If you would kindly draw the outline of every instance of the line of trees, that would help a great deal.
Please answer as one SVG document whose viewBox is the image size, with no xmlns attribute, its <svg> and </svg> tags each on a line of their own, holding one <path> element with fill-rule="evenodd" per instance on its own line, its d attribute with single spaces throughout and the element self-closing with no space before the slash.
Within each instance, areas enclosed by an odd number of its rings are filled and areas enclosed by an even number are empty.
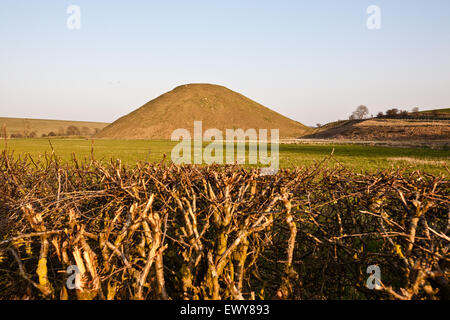
<svg viewBox="0 0 450 320">
<path fill-rule="evenodd" d="M 411 112 L 409 112 L 406 110 L 401 110 L 396 108 L 388 109 L 384 115 L 382 111 L 377 114 L 377 118 L 390 117 L 409 117 L 413 116 L 415 117 L 419 117 L 419 109 L 418 107 L 414 107 Z"/>
<path fill-rule="evenodd" d="M 401 110 L 394 108 L 387 110 L 385 114 L 381 112 L 377 113 L 377 118 L 390 118 L 411 119 L 418 119 L 441 120 L 449 120 L 450 116 L 444 113 L 440 113 L 438 110 L 434 110 L 427 112 L 419 112 L 419 108 L 415 107 L 409 112 L 405 110 Z"/>
<path fill-rule="evenodd" d="M 396 108 L 392 108 L 388 110 L 384 113 L 380 111 L 376 116 L 376 118 L 383 118 L 416 119 L 446 119 L 449 117 L 444 114 L 440 114 L 437 110 L 435 110 L 428 112 L 419 112 L 419 107 L 414 107 L 411 111 L 403 110 Z M 369 109 L 363 105 L 359 105 L 349 118 L 349 120 L 360 120 L 368 118 L 369 113 Z M 372 114 L 369 118 L 374 118 Z"/>
<path fill-rule="evenodd" d="M 74 125 L 70 125 L 65 129 L 61 127 L 59 129 L 57 132 L 51 131 L 47 133 L 42 133 L 41 137 L 76 136 L 82 136 L 86 137 L 91 136 L 99 132 L 101 130 L 98 128 L 91 129 L 85 126 L 80 128 Z M 22 132 L 17 132 L 13 133 L 8 137 L 13 138 L 37 138 L 38 136 L 37 131 L 31 131 L 27 128 Z M 1 131 L 0 136 L 2 138 L 7 137 L 6 129 Z"/>
<path fill-rule="evenodd" d="M 84 126 L 80 128 L 76 126 L 72 125 L 69 125 L 65 131 L 62 128 L 56 133 L 52 131 L 47 134 L 43 134 L 42 137 L 64 136 L 90 136 L 95 134 L 99 132 L 100 130 L 99 128 L 95 128 L 92 130 L 89 128 Z"/>
<path fill-rule="evenodd" d="M 37 136 L 36 130 L 31 132 L 24 132 L 23 134 L 21 133 L 20 132 L 11 134 L 10 138 L 36 138 Z M 2 134 L 2 138 L 3 137 L 6 135 Z"/>
</svg>

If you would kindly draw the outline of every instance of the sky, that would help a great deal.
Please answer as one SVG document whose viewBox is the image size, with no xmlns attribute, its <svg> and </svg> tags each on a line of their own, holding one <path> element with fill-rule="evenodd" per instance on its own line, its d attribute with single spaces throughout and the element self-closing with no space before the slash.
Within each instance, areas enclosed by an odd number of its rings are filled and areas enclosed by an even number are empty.
<svg viewBox="0 0 450 320">
<path fill-rule="evenodd" d="M 307 125 L 314 125 L 347 118 L 358 105 L 366 105 L 372 114 L 394 107 L 410 110 L 415 106 L 423 110 L 450 106 L 450 0 L 314 0 L 307 1 L 267 0 L 203 0 L 146 0 L 0 0 L 0 117 L 17 117 L 111 122 L 175 87 L 188 83 L 212 83 L 226 86 L 284 115 Z M 374 4 L 380 8 L 380 29 L 369 29 L 367 8 Z M 72 15 L 66 11 L 71 4 L 80 7 L 80 29 L 69 29 L 66 22 Z"/>
</svg>

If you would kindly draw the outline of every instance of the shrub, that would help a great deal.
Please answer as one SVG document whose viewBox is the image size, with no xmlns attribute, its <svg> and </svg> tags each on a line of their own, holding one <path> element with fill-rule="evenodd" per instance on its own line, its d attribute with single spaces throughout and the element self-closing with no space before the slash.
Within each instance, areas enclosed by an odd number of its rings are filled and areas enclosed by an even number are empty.
<svg viewBox="0 0 450 320">
<path fill-rule="evenodd" d="M 180 166 L 165 164 L 140 163 L 132 167 L 123 166 L 119 160 L 105 166 L 93 160 L 64 166 L 53 157 L 34 162 L 28 157 L 15 159 L 4 151 L 0 159 L 0 211 L 2 236 L 0 243 L 0 298 L 59 299 L 237 299 L 254 297 L 261 299 L 448 299 L 448 273 L 449 183 L 444 177 L 415 172 L 384 171 L 373 174 L 359 174 L 339 167 L 328 169 L 317 166 L 284 170 L 273 176 L 261 176 L 256 169 L 247 169 L 237 166 Z M 83 272 L 81 290 L 67 290 L 65 269 L 75 264 Z M 379 265 L 382 273 L 382 290 L 370 290 L 365 287 L 369 265 Z"/>
<path fill-rule="evenodd" d="M 386 111 L 386 116 L 397 116 L 399 112 L 400 111 L 396 108 L 393 108 Z"/>
<path fill-rule="evenodd" d="M 90 129 L 87 127 L 82 127 L 80 132 L 81 134 L 81 135 L 85 136 L 89 136 L 91 133 Z"/>
<path fill-rule="evenodd" d="M 73 125 L 70 125 L 66 130 L 66 135 L 71 136 L 79 136 L 81 133 L 79 128 Z"/>
</svg>

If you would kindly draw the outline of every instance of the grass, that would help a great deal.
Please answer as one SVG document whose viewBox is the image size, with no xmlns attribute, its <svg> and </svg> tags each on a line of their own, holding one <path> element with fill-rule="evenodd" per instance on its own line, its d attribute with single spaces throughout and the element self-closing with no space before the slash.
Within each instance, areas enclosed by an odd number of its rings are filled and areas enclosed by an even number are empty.
<svg viewBox="0 0 450 320">
<path fill-rule="evenodd" d="M 422 148 L 400 148 L 388 147 L 368 146 L 351 144 L 347 145 L 313 145 L 315 144 L 305 145 L 292 144 L 290 145 L 280 145 L 280 166 L 294 166 L 307 165 L 324 158 L 334 149 L 334 158 L 347 167 L 355 171 L 366 171 L 373 172 L 382 169 L 387 169 L 393 167 L 408 167 L 409 170 L 420 170 L 432 173 L 447 173 L 445 166 L 441 162 L 448 162 L 449 158 L 449 150 L 438 150 Z M 423 160 L 418 162 L 410 161 L 412 159 Z"/>
<path fill-rule="evenodd" d="M 338 144 L 334 145 L 314 144 L 281 144 L 280 149 L 280 167 L 290 167 L 314 164 L 328 156 L 334 148 L 334 163 L 339 162 L 348 168 L 357 172 L 374 172 L 378 170 L 399 167 L 405 167 L 409 170 L 419 170 L 436 174 L 448 174 L 447 167 L 450 157 L 449 149 L 439 150 L 424 148 L 401 148 Z M 93 146 L 94 156 L 97 160 L 106 161 L 117 158 L 121 159 L 123 163 L 134 164 L 138 161 L 148 161 L 153 162 L 162 160 L 165 153 L 169 161 L 172 149 L 178 142 L 164 140 L 95 140 Z M 80 160 L 89 158 L 91 153 L 92 141 L 84 139 L 55 139 L 50 140 L 56 154 L 66 161 L 70 161 L 74 154 Z M 7 148 L 13 151 L 16 156 L 23 156 L 28 153 L 34 157 L 39 157 L 53 152 L 48 139 L 12 139 L 7 141 Z M 1 140 L 0 148 L 5 149 L 5 140 Z"/>
</svg>

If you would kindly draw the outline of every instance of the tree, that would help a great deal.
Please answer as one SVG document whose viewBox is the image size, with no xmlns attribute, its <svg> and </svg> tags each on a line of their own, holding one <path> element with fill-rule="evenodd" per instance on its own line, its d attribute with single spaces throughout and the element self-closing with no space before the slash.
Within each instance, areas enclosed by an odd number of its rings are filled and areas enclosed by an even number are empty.
<svg viewBox="0 0 450 320">
<path fill-rule="evenodd" d="M 379 112 L 377 115 L 377 118 L 382 118 L 384 116 L 383 112 Z"/>
<path fill-rule="evenodd" d="M 84 127 L 81 128 L 81 135 L 84 136 L 89 136 L 90 134 L 90 130 L 89 128 L 84 126 Z"/>
<path fill-rule="evenodd" d="M 6 138 L 8 137 L 6 129 L 6 125 L 3 125 L 2 131 L 0 133 L 0 137 L 2 138 Z"/>
<path fill-rule="evenodd" d="M 322 127 L 322 124 L 318 123 L 316 125 L 317 129 L 318 128 Z"/>
<path fill-rule="evenodd" d="M 386 114 L 388 116 L 397 116 L 399 111 L 397 108 L 393 108 L 388 110 L 387 109 Z"/>
<path fill-rule="evenodd" d="M 436 110 L 432 110 L 431 114 L 433 118 L 438 118 L 439 116 L 439 112 Z"/>
<path fill-rule="evenodd" d="M 400 110 L 399 115 L 402 117 L 407 117 L 409 115 L 408 111 L 404 110 Z"/>
<path fill-rule="evenodd" d="M 71 125 L 66 129 L 66 135 L 71 136 L 79 136 L 81 133 L 79 128 L 75 126 Z"/>
<path fill-rule="evenodd" d="M 419 108 L 418 107 L 414 107 L 413 109 L 412 107 L 412 112 L 414 113 L 418 113 L 419 112 Z"/>
<path fill-rule="evenodd" d="M 52 137 L 56 136 L 56 133 L 52 131 L 48 133 L 48 137 Z"/>
<path fill-rule="evenodd" d="M 15 133 L 11 134 L 11 138 L 23 138 L 23 134 L 19 132 L 20 133 Z"/>
<path fill-rule="evenodd" d="M 366 106 L 362 105 L 360 105 L 353 113 L 355 119 L 363 119 L 369 114 L 369 110 Z"/>
<path fill-rule="evenodd" d="M 28 120 L 24 119 L 23 122 L 24 129 L 22 137 L 28 138 L 27 137 L 29 136 L 30 128 L 30 124 Z"/>
</svg>

